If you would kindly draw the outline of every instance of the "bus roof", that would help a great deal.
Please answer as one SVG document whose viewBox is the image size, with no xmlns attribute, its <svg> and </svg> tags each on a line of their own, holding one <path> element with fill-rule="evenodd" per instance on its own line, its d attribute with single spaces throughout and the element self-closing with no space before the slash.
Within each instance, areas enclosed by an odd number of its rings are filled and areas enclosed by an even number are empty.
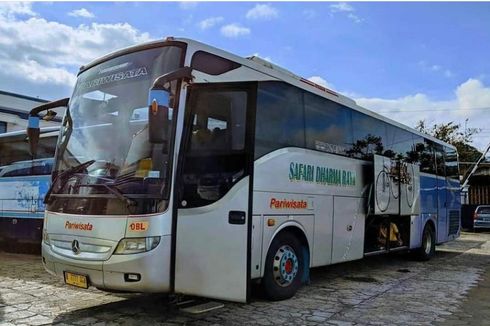
<svg viewBox="0 0 490 326">
<path fill-rule="evenodd" d="M 297 75 L 275 64 L 255 56 L 244 58 L 221 49 L 187 38 L 168 37 L 164 39 L 145 43 L 117 50 L 95 60 L 80 68 L 79 74 L 85 70 L 99 63 L 119 56 L 133 52 L 156 47 L 174 44 L 187 44 L 188 48 L 200 49 L 220 56 L 267 75 L 271 77 L 271 80 L 278 80 L 283 81 L 312 93 L 328 99 L 375 118 L 393 125 L 441 145 L 454 149 L 455 147 L 432 136 L 421 132 L 415 129 L 370 110 L 360 106 L 352 99 Z"/>
<path fill-rule="evenodd" d="M 0 143 L 3 143 L 11 141 L 16 139 L 20 139 L 24 137 L 27 137 L 27 133 L 26 130 L 16 130 L 18 131 L 13 131 L 5 133 L 0 134 Z M 45 127 L 40 129 L 40 133 L 41 135 L 51 133 L 56 136 L 60 129 L 60 126 L 51 126 L 49 127 Z"/>
</svg>

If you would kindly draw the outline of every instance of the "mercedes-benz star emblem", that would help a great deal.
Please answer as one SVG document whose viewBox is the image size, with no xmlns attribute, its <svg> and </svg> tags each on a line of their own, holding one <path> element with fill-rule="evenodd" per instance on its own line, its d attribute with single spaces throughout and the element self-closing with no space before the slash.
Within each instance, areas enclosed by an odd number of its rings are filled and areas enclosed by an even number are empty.
<svg viewBox="0 0 490 326">
<path fill-rule="evenodd" d="M 79 254 L 80 252 L 80 246 L 78 241 L 77 240 L 73 240 L 71 247 L 74 254 Z"/>
</svg>

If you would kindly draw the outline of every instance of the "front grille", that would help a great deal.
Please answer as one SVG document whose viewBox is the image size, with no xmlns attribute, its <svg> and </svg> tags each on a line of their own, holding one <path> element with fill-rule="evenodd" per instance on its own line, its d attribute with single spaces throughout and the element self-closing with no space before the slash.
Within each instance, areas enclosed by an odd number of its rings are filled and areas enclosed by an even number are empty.
<svg viewBox="0 0 490 326">
<path fill-rule="evenodd" d="M 460 214 L 459 210 L 450 210 L 449 213 L 449 235 L 454 235 L 458 233 L 460 225 Z"/>
</svg>

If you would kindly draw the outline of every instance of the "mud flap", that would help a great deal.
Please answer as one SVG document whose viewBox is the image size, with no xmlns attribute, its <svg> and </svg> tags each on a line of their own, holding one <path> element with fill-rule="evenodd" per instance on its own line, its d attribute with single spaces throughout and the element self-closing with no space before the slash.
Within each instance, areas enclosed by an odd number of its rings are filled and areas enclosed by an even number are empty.
<svg viewBox="0 0 490 326">
<path fill-rule="evenodd" d="M 304 262 L 302 280 L 301 278 L 301 283 L 304 284 L 309 285 L 310 283 L 310 277 L 309 260 L 310 262 L 309 252 L 306 246 L 302 246 L 302 253 L 304 258 L 303 260 Z"/>
</svg>

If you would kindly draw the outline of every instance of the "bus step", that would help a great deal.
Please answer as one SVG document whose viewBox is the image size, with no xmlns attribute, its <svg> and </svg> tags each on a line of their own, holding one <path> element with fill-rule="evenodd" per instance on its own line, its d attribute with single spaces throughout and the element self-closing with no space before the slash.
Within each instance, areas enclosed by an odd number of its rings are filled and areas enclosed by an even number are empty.
<svg viewBox="0 0 490 326">
<path fill-rule="evenodd" d="M 195 302 L 195 300 L 193 299 L 183 299 L 182 301 L 178 301 L 176 304 L 177 306 L 181 306 L 189 304 Z"/>
<path fill-rule="evenodd" d="M 183 312 L 189 313 L 192 314 L 199 314 L 203 313 L 222 308 L 223 308 L 225 304 L 217 302 L 212 301 L 208 302 L 179 309 Z"/>
</svg>

